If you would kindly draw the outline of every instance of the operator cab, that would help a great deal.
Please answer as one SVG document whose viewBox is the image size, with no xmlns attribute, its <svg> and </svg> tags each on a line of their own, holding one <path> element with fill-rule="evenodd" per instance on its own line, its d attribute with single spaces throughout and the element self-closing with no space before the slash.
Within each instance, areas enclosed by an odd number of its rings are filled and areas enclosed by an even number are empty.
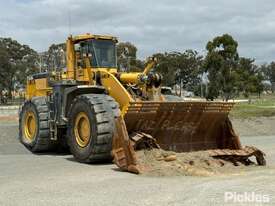
<svg viewBox="0 0 275 206">
<path fill-rule="evenodd" d="M 75 41 L 74 47 L 77 63 L 77 65 L 83 68 L 117 68 L 117 64 L 116 45 L 117 40 L 113 37 L 109 37 L 103 36 L 104 37 L 93 36 L 89 37 L 89 35 L 87 38 L 83 38 L 79 40 Z"/>
<path fill-rule="evenodd" d="M 117 66 L 116 53 L 116 49 L 115 42 L 109 40 L 105 40 L 91 39 L 93 40 L 88 40 L 80 43 L 80 54 L 81 58 L 88 58 L 92 68 L 116 68 Z"/>
</svg>

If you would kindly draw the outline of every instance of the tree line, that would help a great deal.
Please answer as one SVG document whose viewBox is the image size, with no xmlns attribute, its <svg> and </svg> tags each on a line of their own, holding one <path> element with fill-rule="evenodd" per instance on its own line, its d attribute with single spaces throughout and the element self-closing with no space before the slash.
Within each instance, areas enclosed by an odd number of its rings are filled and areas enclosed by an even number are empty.
<svg viewBox="0 0 275 206">
<path fill-rule="evenodd" d="M 38 62 L 37 63 L 38 57 L 38 53 L 32 49 L 27 45 L 22 45 L 15 40 L 13 40 L 10 38 L 0 38 L 0 98 L 5 93 L 6 95 L 11 96 L 11 92 L 18 89 L 22 87 L 26 80 L 27 76 L 36 72 L 37 72 Z"/>
<path fill-rule="evenodd" d="M 275 62 L 268 63 L 261 65 L 255 64 L 254 58 L 240 57 L 238 53 L 238 43 L 233 37 L 228 34 L 216 37 L 208 42 L 205 47 L 207 52 L 204 56 L 196 51 L 189 49 L 182 52 L 177 51 L 171 52 L 158 53 L 151 55 L 158 58 L 158 63 L 155 70 L 163 75 L 163 85 L 172 87 L 178 86 L 199 96 L 203 96 L 210 101 L 220 97 L 226 100 L 234 98 L 242 94 L 247 97 L 253 93 L 260 95 L 263 91 L 269 91 L 274 92 L 274 87 L 270 86 L 275 84 Z M 54 44 L 49 47 L 48 51 L 39 54 L 27 45 L 22 45 L 16 41 L 9 38 L 0 38 L 0 96 L 4 91 L 10 92 L 24 87 L 28 75 L 38 72 L 56 70 L 64 66 L 65 60 L 65 44 Z M 137 47 L 129 42 L 120 42 L 117 46 L 117 50 L 118 68 L 122 71 L 140 71 L 144 68 L 146 61 L 137 58 Z"/>
<path fill-rule="evenodd" d="M 198 96 L 202 96 L 209 100 L 213 100 L 220 97 L 227 101 L 228 100 L 243 95 L 248 98 L 251 94 L 257 94 L 260 96 L 263 91 L 274 92 L 275 78 L 275 61 L 268 64 L 259 65 L 255 64 L 255 60 L 248 57 L 240 57 L 238 53 L 238 43 L 230 34 L 224 34 L 224 35 L 215 37 L 215 38 L 207 43 L 205 48 L 207 52 L 205 57 L 194 50 L 186 50 L 182 52 L 165 52 L 152 55 L 158 58 L 158 64 L 155 69 L 162 74 L 164 85 L 172 87 L 176 85 L 181 87 L 186 90 L 194 92 Z M 136 56 L 137 48 L 132 44 L 128 42 L 126 43 L 120 43 L 118 46 L 118 62 L 120 67 L 125 70 L 134 71 L 141 65 L 145 63 L 137 59 Z"/>
</svg>

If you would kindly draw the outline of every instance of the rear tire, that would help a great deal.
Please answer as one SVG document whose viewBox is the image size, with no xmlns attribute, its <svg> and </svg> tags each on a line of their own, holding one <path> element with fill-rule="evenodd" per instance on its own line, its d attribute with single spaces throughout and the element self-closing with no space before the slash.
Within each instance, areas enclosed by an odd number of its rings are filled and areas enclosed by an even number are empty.
<svg viewBox="0 0 275 206">
<path fill-rule="evenodd" d="M 52 150 L 55 146 L 55 142 L 50 139 L 49 118 L 49 108 L 47 104 L 47 101 L 45 97 L 35 97 L 31 100 L 25 102 L 19 114 L 19 139 L 22 144 L 32 152 L 43 152 Z"/>
<path fill-rule="evenodd" d="M 118 105 L 113 98 L 107 95 L 103 94 L 87 94 L 76 97 L 71 107 L 68 117 L 69 121 L 68 134 L 68 143 L 71 152 L 78 161 L 88 163 L 93 162 L 111 161 L 112 140 L 115 127 L 115 118 L 119 116 L 120 112 Z"/>
</svg>

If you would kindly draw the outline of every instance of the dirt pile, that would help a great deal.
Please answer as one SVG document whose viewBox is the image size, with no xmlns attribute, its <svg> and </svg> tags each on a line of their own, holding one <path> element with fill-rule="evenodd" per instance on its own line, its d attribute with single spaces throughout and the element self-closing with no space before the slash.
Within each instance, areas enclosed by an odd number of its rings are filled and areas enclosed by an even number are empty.
<svg viewBox="0 0 275 206">
<path fill-rule="evenodd" d="M 207 176 L 229 174 L 238 174 L 246 168 L 247 166 L 240 164 L 236 166 L 232 162 L 214 158 L 210 156 L 207 151 L 203 151 L 186 153 L 177 153 L 169 151 L 165 151 L 160 149 L 154 149 L 152 150 L 143 150 L 137 151 L 137 155 L 138 163 L 142 168 L 142 175 L 149 176 Z"/>
</svg>

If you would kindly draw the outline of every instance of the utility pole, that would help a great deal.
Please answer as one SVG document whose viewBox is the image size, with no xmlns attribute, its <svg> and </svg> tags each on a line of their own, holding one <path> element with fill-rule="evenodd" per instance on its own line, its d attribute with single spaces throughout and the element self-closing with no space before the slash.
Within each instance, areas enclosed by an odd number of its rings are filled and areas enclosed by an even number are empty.
<svg viewBox="0 0 275 206">
<path fill-rule="evenodd" d="M 42 71 L 42 56 L 43 55 L 39 54 L 40 62 L 40 66 L 39 64 L 40 68 L 40 74 Z"/>
<path fill-rule="evenodd" d="M 200 95 L 202 99 L 203 97 L 203 74 L 201 74 L 201 76 L 200 81 L 201 79 L 200 83 L 201 91 L 201 95 Z"/>
</svg>

